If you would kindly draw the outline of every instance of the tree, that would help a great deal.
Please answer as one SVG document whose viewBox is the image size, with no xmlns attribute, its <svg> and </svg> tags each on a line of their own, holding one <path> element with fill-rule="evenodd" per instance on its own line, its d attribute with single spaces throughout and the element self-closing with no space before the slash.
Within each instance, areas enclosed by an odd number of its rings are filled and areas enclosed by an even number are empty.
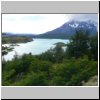
<svg viewBox="0 0 100 100">
<path fill-rule="evenodd" d="M 89 47 L 90 45 L 89 52 L 89 57 L 95 60 L 98 60 L 98 34 L 96 34 L 96 35 L 91 37 L 90 40 Z"/>
<path fill-rule="evenodd" d="M 16 51 L 15 50 L 14 60 L 17 60 L 18 59 L 18 55 Z"/>
<path fill-rule="evenodd" d="M 38 73 L 30 72 L 26 77 L 25 79 L 18 83 L 18 85 L 22 85 L 31 86 L 45 86 L 46 84 L 47 76 L 45 72 L 44 73 L 42 72 Z"/>
<path fill-rule="evenodd" d="M 54 63 L 58 63 L 62 62 L 64 55 L 64 51 L 61 45 L 57 44 L 55 47 L 50 49 L 44 53 L 43 53 L 37 57 L 40 58 L 42 60 L 46 60 L 50 61 Z"/>
<path fill-rule="evenodd" d="M 64 55 L 64 51 L 61 45 L 56 45 L 54 49 L 53 50 L 54 53 L 53 54 L 54 58 L 56 63 L 58 63 L 62 62 Z"/>
<path fill-rule="evenodd" d="M 89 38 L 89 34 L 88 31 L 80 30 L 76 30 L 76 34 L 71 38 L 70 43 L 67 44 L 67 51 L 66 52 L 68 57 L 73 57 L 78 58 L 84 55 L 85 54 L 87 54 L 88 49 L 89 45 L 88 47 Z"/>
</svg>

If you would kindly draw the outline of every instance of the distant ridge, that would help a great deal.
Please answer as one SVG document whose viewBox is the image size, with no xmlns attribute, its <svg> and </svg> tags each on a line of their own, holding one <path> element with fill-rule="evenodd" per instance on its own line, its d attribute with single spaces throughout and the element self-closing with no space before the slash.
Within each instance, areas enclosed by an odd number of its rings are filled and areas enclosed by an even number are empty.
<svg viewBox="0 0 100 100">
<path fill-rule="evenodd" d="M 11 33 L 2 33 L 2 36 L 11 36 L 9 37 L 14 36 L 23 36 L 32 37 L 36 36 L 34 34 L 30 34 L 26 33 L 27 34 L 23 33 L 18 34 L 16 33 L 17 34 Z"/>
</svg>

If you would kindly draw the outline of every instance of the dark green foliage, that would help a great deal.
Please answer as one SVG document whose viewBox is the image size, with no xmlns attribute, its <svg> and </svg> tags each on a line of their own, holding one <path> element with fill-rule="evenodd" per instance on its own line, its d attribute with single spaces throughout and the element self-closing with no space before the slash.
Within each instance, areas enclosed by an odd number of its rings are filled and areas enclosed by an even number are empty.
<svg viewBox="0 0 100 100">
<path fill-rule="evenodd" d="M 91 60 L 90 62 L 87 58 L 83 58 L 85 59 L 80 59 L 75 62 L 74 65 L 75 66 L 77 67 L 76 71 L 77 69 L 77 72 L 74 76 L 74 73 L 70 79 L 70 82 L 69 80 L 67 84 L 66 82 L 66 85 L 73 85 L 71 86 L 76 85 L 74 86 L 78 85 L 76 86 L 81 85 L 82 85 L 82 82 L 86 82 L 90 77 L 96 75 L 98 72 L 98 66 L 97 62 Z"/>
<path fill-rule="evenodd" d="M 57 45 L 44 53 L 43 53 L 40 55 L 34 55 L 34 57 L 31 53 L 29 54 L 25 54 L 22 56 L 18 56 L 17 53 L 17 51 L 15 55 L 13 60 L 12 58 L 12 61 L 5 61 L 3 58 L 2 63 L 2 85 L 5 86 L 11 86 L 15 85 L 16 86 L 82 86 L 83 84 L 83 82 L 87 82 L 90 78 L 96 75 L 98 75 L 98 41 L 97 37 L 98 36 L 90 37 L 83 31 L 81 30 L 76 32 L 78 33 L 71 39 L 70 43 L 67 44 L 67 48 L 66 51 L 63 50 L 61 45 Z"/>
<path fill-rule="evenodd" d="M 96 34 L 95 36 L 91 36 L 90 38 L 88 31 L 80 30 L 76 31 L 76 34 L 70 39 L 70 43 L 67 44 L 67 48 L 66 53 L 67 58 L 73 58 L 71 57 L 79 58 L 84 56 L 85 55 L 89 55 L 87 56 L 91 59 L 98 60 L 98 35 Z"/>
<path fill-rule="evenodd" d="M 96 35 L 90 38 L 90 44 L 89 57 L 95 59 L 93 60 L 98 60 L 98 34 L 96 34 Z"/>
<path fill-rule="evenodd" d="M 39 58 L 44 60 L 48 60 L 54 63 L 58 63 L 62 62 L 62 61 L 64 57 L 64 50 L 63 50 L 61 45 L 58 44 L 54 47 L 56 48 L 52 48 L 46 52 L 41 54 L 40 56 L 39 54 Z"/>
<path fill-rule="evenodd" d="M 65 85 L 69 86 L 73 85 L 75 86 L 82 85 L 82 81 L 86 82 L 91 77 L 98 74 L 98 66 L 97 61 L 89 60 L 86 56 L 82 58 L 76 59 L 67 59 L 62 62 L 63 63 L 56 64 L 58 63 L 52 64 L 51 62 L 47 61 L 41 60 L 33 56 L 33 57 L 29 55 L 24 55 L 24 60 L 23 57 L 19 58 L 16 60 L 5 62 L 2 63 L 3 67 L 2 72 L 3 85 L 18 85 L 35 86 L 43 86 L 47 85 L 61 86 Z"/>
<path fill-rule="evenodd" d="M 76 34 L 71 38 L 70 43 L 66 46 L 68 47 L 67 50 L 67 54 L 69 57 L 73 57 L 78 58 L 82 56 L 87 53 L 88 49 L 89 37 L 88 32 L 86 32 L 82 30 L 80 30 L 76 31 Z"/>
<path fill-rule="evenodd" d="M 27 75 L 26 76 L 26 77 L 19 82 L 16 83 L 16 85 L 17 85 L 23 86 L 23 84 L 27 86 L 45 86 L 46 84 L 47 77 L 46 79 L 47 76 L 45 72 L 41 72 L 37 74 L 38 73 L 31 72 Z"/>
</svg>

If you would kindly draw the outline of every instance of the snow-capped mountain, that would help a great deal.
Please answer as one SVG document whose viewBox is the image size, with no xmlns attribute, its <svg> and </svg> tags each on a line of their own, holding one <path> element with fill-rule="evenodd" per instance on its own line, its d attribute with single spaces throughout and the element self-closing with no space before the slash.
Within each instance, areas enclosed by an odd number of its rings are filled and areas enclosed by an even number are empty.
<svg viewBox="0 0 100 100">
<path fill-rule="evenodd" d="M 76 21 L 72 20 L 72 21 L 67 22 L 60 27 L 48 32 L 47 32 L 43 34 L 38 35 L 39 38 L 70 38 L 74 33 L 75 35 L 76 30 L 81 29 L 88 30 L 89 31 L 91 35 L 93 35 L 97 33 L 97 26 L 98 26 L 96 22 L 93 22 L 89 20 L 90 21 Z"/>
<path fill-rule="evenodd" d="M 73 21 L 75 20 L 68 22 L 61 26 L 61 28 L 62 26 L 64 30 L 65 28 L 66 32 L 70 33 L 68 34 L 75 33 L 75 30 L 84 29 L 82 30 L 87 30 L 91 33 L 89 34 L 95 34 L 97 31 L 97 23 L 95 22 L 89 21 L 91 20 L 87 21 L 80 21 L 82 22 L 78 21 Z"/>
</svg>

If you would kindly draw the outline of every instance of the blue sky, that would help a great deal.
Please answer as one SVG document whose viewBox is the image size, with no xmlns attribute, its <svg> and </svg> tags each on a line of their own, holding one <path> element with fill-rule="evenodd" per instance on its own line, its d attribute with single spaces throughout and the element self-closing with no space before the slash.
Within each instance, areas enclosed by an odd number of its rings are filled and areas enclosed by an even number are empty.
<svg viewBox="0 0 100 100">
<path fill-rule="evenodd" d="M 26 33 L 41 34 L 45 32 L 49 31 L 61 26 L 62 25 L 66 22 L 70 21 L 71 20 L 85 21 L 90 20 L 97 22 L 98 22 L 98 15 L 96 14 L 3 14 L 2 17 L 2 32 L 6 32 L 19 33 L 19 34 L 22 33 Z"/>
</svg>

